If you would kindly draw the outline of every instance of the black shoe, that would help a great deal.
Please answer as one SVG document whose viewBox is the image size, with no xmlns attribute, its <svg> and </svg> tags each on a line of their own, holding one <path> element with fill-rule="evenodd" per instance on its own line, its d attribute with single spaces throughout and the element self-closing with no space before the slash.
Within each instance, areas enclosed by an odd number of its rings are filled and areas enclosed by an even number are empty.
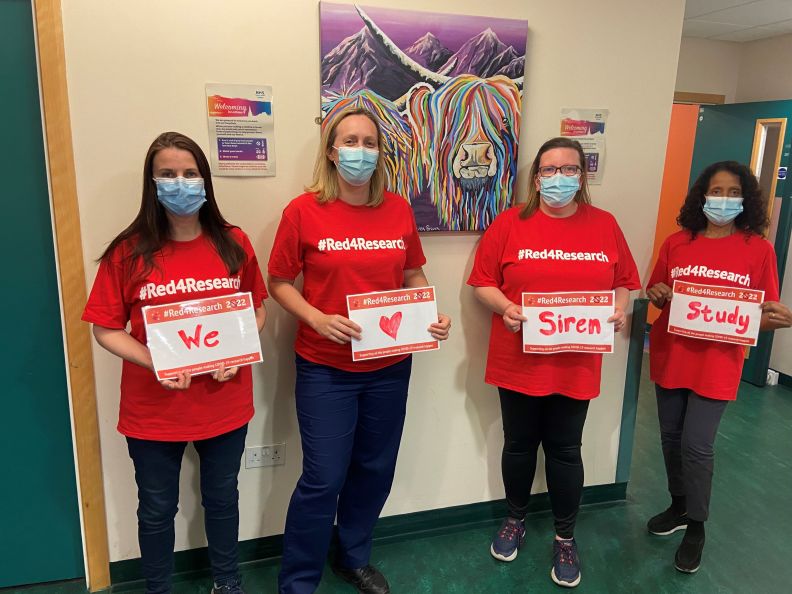
<svg viewBox="0 0 792 594">
<path fill-rule="evenodd" d="M 703 532 L 695 535 L 688 531 L 683 538 L 681 543 L 676 552 L 675 559 L 675 568 L 679 571 L 685 573 L 695 573 L 700 567 L 705 539 Z"/>
<path fill-rule="evenodd" d="M 688 525 L 688 518 L 686 513 L 680 514 L 670 506 L 667 510 L 653 517 L 648 521 L 647 526 L 648 531 L 655 535 L 668 535 L 678 530 L 686 529 Z"/>
<path fill-rule="evenodd" d="M 358 592 L 362 594 L 389 594 L 390 590 L 388 582 L 381 572 L 371 565 L 355 569 L 348 569 L 334 564 L 332 567 L 333 572 L 339 577 L 357 588 Z"/>
<path fill-rule="evenodd" d="M 211 594 L 244 594 L 244 591 L 242 590 L 240 581 L 238 579 L 233 582 L 221 585 L 214 585 Z"/>
</svg>

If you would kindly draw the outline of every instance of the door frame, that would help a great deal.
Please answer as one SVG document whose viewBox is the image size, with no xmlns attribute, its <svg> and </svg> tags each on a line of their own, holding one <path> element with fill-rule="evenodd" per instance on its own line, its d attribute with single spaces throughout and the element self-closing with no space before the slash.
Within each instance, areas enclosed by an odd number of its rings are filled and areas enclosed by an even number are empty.
<svg viewBox="0 0 792 594">
<path fill-rule="evenodd" d="M 763 125 L 770 123 L 780 123 L 779 142 L 774 165 L 771 186 L 768 190 L 768 216 L 772 216 L 777 186 L 777 172 L 783 160 L 784 146 L 786 131 L 787 118 L 776 117 L 774 118 L 757 118 L 755 122 L 754 137 L 751 155 L 750 169 L 756 175 L 756 165 L 762 148 L 759 142 Z M 765 332 L 760 335 L 756 346 L 748 350 L 748 354 L 743 368 L 742 379 L 755 385 L 762 386 L 766 384 L 766 371 L 769 367 L 771 357 L 774 332 Z M 789 246 L 789 230 L 792 223 L 792 214 L 789 202 L 792 198 L 792 193 L 787 191 L 788 197 L 782 200 L 782 207 L 780 212 L 774 247 L 776 252 L 777 264 L 779 275 L 779 295 L 783 281 L 783 272 Z"/>
<path fill-rule="evenodd" d="M 88 587 L 91 593 L 110 588 L 109 553 L 93 362 L 89 326 L 80 320 L 87 297 L 73 151 L 63 37 L 61 0 L 33 0 L 34 27 L 39 68 L 39 83 L 50 194 L 67 363 L 66 369 L 72 412 L 73 438 L 77 462 L 78 492 Z"/>
<path fill-rule="evenodd" d="M 771 124 L 776 123 L 780 124 L 779 138 L 779 142 L 775 157 L 774 168 L 774 174 L 772 178 L 771 186 L 768 190 L 768 214 L 770 215 L 773 211 L 773 206 L 777 184 L 777 173 L 781 162 L 783 151 L 786 130 L 787 118 L 760 118 L 755 121 L 754 137 L 750 165 L 751 169 L 758 178 L 759 176 L 756 170 L 756 166 L 761 154 L 764 150 L 764 144 L 759 142 L 763 128 L 767 124 Z"/>
</svg>

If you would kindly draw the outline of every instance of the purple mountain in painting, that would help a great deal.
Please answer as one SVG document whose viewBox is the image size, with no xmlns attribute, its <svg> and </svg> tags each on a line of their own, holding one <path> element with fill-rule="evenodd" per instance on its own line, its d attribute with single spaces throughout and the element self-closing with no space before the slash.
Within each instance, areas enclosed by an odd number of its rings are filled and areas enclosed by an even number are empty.
<svg viewBox="0 0 792 594">
<path fill-rule="evenodd" d="M 500 74 L 514 79 L 524 75 L 524 57 L 517 54 L 512 46 L 504 44 L 492 30 L 488 28 L 465 42 L 456 53 L 452 53 L 429 31 L 405 50 L 395 50 L 403 53 L 401 58 L 396 57 L 374 38 L 368 28 L 364 27 L 355 34 L 344 39 L 323 58 L 321 64 L 322 90 L 349 94 L 365 87 L 385 98 L 396 100 L 421 80 L 421 75 L 403 62 L 404 54 L 422 66 L 441 75 L 450 77 L 467 74 L 485 78 Z"/>
<path fill-rule="evenodd" d="M 439 68 L 454 54 L 444 46 L 431 32 L 428 32 L 404 51 L 407 55 L 420 64 L 435 72 Z"/>
<path fill-rule="evenodd" d="M 504 44 L 491 29 L 489 28 L 465 42 L 455 54 L 449 58 L 439 71 L 440 75 L 455 76 L 463 74 L 473 74 L 482 78 L 486 78 L 494 75 L 507 66 L 520 55 L 511 47 Z"/>
<path fill-rule="evenodd" d="M 513 79 L 524 76 L 525 66 L 525 56 L 519 56 L 511 61 L 510 63 L 500 69 L 496 74 L 503 75 Z"/>
<path fill-rule="evenodd" d="M 394 100 L 406 92 L 418 79 L 406 72 L 403 67 L 382 49 L 365 27 L 357 33 L 343 40 L 321 60 L 321 74 L 323 88 L 341 92 L 347 94 L 361 88 L 367 88 L 384 97 Z"/>
</svg>

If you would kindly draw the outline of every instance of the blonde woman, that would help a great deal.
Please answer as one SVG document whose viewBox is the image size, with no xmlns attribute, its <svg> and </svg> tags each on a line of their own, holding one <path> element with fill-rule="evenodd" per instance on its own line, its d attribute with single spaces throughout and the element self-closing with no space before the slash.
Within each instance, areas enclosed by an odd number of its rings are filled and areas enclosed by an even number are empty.
<svg viewBox="0 0 792 594">
<path fill-rule="evenodd" d="M 303 594 L 314 592 L 320 581 L 336 518 L 338 527 L 338 552 L 332 567 L 335 573 L 365 593 L 388 593 L 389 586 L 384 576 L 369 563 L 373 529 L 391 488 L 404 420 L 411 365 L 410 355 L 352 362 L 350 340 L 360 337 L 361 328 L 347 318 L 346 295 L 428 285 L 422 268 L 425 259 L 410 205 L 401 197 L 384 190 L 384 163 L 379 151 L 384 144 L 376 118 L 362 108 L 347 108 L 325 123 L 313 184 L 285 208 L 268 264 L 270 295 L 300 322 L 296 340 L 296 405 L 303 452 L 303 471 L 291 499 L 286 522 L 279 586 L 280 593 Z M 438 340 L 446 340 L 451 321 L 443 314 L 428 330 Z M 294 280 L 303 273 L 303 291 L 294 288 Z"/>
</svg>

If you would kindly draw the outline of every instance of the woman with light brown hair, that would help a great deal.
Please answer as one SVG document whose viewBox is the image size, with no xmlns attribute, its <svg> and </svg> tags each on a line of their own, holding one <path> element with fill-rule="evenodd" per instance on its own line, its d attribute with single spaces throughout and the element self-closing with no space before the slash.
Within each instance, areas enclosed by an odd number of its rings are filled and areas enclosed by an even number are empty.
<svg viewBox="0 0 792 594">
<path fill-rule="evenodd" d="M 498 387 L 503 420 L 504 438 L 502 469 L 508 512 L 489 549 L 494 558 L 507 562 L 515 559 L 525 536 L 524 522 L 537 462 L 537 449 L 541 442 L 545 455 L 545 472 L 555 523 L 551 577 L 558 586 L 575 587 L 580 581 L 580 563 L 574 531 L 583 485 L 581 442 L 589 401 L 600 394 L 601 354 L 585 352 L 563 352 L 548 354 L 524 353 L 519 331 L 526 320 L 521 311 L 522 292 L 548 292 L 615 291 L 615 313 L 609 320 L 617 333 L 624 325 L 630 290 L 641 288 L 637 270 L 621 230 L 612 215 L 591 205 L 586 179 L 586 159 L 579 142 L 561 137 L 544 142 L 531 166 L 528 201 L 499 214 L 481 239 L 468 283 L 473 286 L 476 297 L 493 313 L 485 382 Z"/>
<path fill-rule="evenodd" d="M 401 197 L 386 190 L 382 150 L 385 145 L 375 116 L 363 108 L 345 108 L 325 122 L 312 185 L 285 208 L 268 263 L 269 285 L 272 297 L 299 321 L 296 343 L 296 404 L 303 454 L 303 471 L 290 502 L 284 535 L 282 568 L 279 577 L 279 593 L 302 594 L 314 592 L 320 582 L 335 519 L 338 526 L 338 547 L 332 570 L 364 593 L 389 593 L 387 579 L 369 563 L 374 525 L 391 489 L 404 420 L 412 357 L 408 354 L 353 362 L 350 342 L 361 337 L 361 328 L 347 317 L 346 295 L 429 285 L 422 269 L 425 259 L 410 205 Z M 427 330 L 438 341 L 448 337 L 450 320 L 442 314 Z M 302 272 L 303 286 L 300 292 L 293 283 Z"/>
</svg>

